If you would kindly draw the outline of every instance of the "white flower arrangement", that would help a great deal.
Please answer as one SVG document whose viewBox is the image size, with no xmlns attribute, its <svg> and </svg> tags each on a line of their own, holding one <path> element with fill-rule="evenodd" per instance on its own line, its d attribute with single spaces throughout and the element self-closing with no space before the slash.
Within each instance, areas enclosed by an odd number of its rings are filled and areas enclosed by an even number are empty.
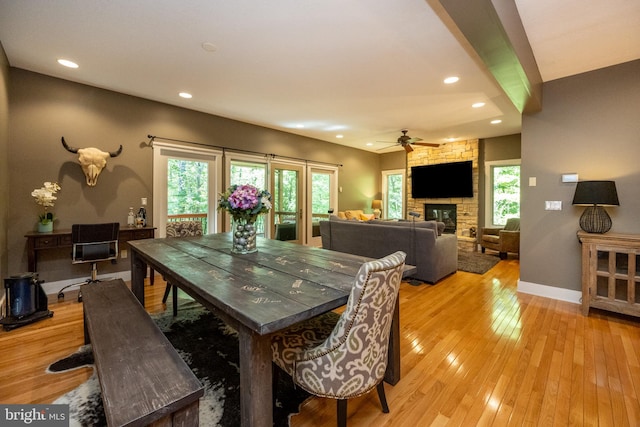
<svg viewBox="0 0 640 427">
<path fill-rule="evenodd" d="M 39 215 L 39 219 L 41 224 L 45 225 L 54 220 L 53 212 L 47 212 L 47 207 L 53 207 L 54 203 L 57 198 L 55 194 L 62 189 L 56 182 L 44 182 L 43 187 L 34 190 L 31 194 L 35 199 L 36 203 L 44 207 L 44 213 Z"/>
</svg>

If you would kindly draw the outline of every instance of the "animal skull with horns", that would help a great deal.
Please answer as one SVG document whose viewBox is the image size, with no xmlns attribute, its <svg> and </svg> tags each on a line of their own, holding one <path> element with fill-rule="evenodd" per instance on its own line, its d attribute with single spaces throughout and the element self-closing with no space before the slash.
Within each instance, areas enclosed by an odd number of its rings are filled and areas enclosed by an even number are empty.
<svg viewBox="0 0 640 427">
<path fill-rule="evenodd" d="M 61 139 L 64 148 L 73 153 L 78 153 L 78 160 L 86 177 L 86 182 L 88 186 L 95 186 L 99 175 L 106 165 L 107 159 L 109 157 L 117 157 L 123 150 L 122 144 L 116 152 L 105 152 L 93 147 L 85 148 L 75 148 L 69 147 L 65 141 L 64 136 Z"/>
</svg>

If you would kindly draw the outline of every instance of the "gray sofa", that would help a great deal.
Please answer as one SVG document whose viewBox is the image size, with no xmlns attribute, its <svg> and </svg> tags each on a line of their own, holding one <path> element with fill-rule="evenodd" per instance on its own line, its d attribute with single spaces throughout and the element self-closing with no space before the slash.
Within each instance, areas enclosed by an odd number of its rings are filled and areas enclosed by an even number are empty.
<svg viewBox="0 0 640 427">
<path fill-rule="evenodd" d="M 399 250 L 403 251 L 407 254 L 406 263 L 417 267 L 417 273 L 411 277 L 431 283 L 435 283 L 446 276 L 457 271 L 457 256 L 458 250 L 456 234 L 440 234 L 444 224 L 440 223 L 440 233 L 436 221 L 403 221 L 397 222 L 376 220 L 364 222 L 338 219 L 332 216 L 329 221 L 320 221 L 320 229 L 323 248 L 373 258 L 380 258 Z"/>
</svg>

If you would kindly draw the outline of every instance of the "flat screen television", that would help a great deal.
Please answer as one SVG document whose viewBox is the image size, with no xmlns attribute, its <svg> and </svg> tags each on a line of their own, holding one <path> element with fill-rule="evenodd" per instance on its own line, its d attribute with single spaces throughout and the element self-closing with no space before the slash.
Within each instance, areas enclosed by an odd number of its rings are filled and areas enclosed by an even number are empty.
<svg viewBox="0 0 640 427">
<path fill-rule="evenodd" d="M 416 199 L 429 198 L 473 197 L 473 180 L 472 161 L 464 161 L 462 162 L 444 163 L 431 165 L 415 166 L 411 168 L 412 198 Z"/>
</svg>

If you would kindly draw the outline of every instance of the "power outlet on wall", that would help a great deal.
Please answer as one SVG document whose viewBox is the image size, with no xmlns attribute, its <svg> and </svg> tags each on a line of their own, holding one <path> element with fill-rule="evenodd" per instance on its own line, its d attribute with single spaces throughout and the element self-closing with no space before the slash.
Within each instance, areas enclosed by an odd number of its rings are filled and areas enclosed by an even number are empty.
<svg viewBox="0 0 640 427">
<path fill-rule="evenodd" d="M 120 252 L 120 258 L 126 259 L 128 256 L 128 251 L 126 249 L 122 249 Z"/>
</svg>

